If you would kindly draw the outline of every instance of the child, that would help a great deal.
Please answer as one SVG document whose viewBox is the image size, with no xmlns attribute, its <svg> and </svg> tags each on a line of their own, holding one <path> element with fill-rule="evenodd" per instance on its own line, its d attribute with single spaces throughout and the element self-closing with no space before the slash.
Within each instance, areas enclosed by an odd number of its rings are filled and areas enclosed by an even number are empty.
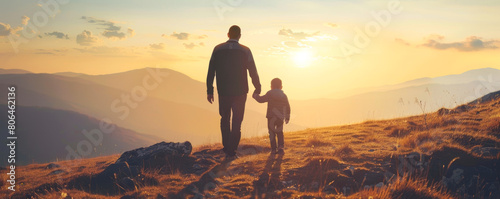
<svg viewBox="0 0 500 199">
<path fill-rule="evenodd" d="M 269 134 L 271 145 L 271 153 L 275 153 L 277 152 L 283 154 L 284 152 L 283 148 L 284 146 L 283 123 L 286 122 L 288 125 L 290 118 L 290 107 L 288 99 L 286 95 L 282 90 L 282 81 L 278 78 L 274 78 L 271 82 L 271 90 L 266 93 L 265 95 L 261 96 L 255 93 L 254 92 L 253 97 L 257 102 L 261 103 L 268 102 L 266 118 L 268 119 L 268 124 Z M 278 140 L 278 146 L 276 146 L 276 135 Z"/>
</svg>

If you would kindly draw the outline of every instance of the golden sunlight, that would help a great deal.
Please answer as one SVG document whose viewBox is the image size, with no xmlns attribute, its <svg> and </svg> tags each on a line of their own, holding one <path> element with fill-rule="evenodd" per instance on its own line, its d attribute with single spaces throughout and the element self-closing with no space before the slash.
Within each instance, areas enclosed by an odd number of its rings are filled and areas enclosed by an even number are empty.
<svg viewBox="0 0 500 199">
<path fill-rule="evenodd" d="M 311 53 L 310 49 L 302 49 L 296 52 L 292 53 L 291 54 L 292 58 L 297 67 L 303 68 L 306 67 L 310 66 L 314 59 L 312 52 Z"/>
</svg>

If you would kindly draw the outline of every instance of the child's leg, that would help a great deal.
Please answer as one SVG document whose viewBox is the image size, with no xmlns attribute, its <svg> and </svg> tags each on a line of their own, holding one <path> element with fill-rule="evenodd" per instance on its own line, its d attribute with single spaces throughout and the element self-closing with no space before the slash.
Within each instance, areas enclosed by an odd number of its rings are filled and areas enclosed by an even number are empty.
<svg viewBox="0 0 500 199">
<path fill-rule="evenodd" d="M 277 136 L 278 146 L 279 149 L 283 149 L 284 147 L 284 138 L 283 127 L 284 121 L 282 120 L 277 120 L 275 123 L 276 127 L 276 131 L 275 131 Z"/>
<path fill-rule="evenodd" d="M 273 118 L 268 118 L 268 122 L 269 138 L 271 146 L 271 150 L 275 151 L 276 149 L 276 137 L 275 120 L 277 119 Z"/>
</svg>

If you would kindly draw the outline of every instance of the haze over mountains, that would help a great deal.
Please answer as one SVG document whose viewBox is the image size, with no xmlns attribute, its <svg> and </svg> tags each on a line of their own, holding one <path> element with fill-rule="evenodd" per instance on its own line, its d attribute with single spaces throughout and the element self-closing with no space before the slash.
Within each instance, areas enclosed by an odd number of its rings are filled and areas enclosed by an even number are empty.
<svg viewBox="0 0 500 199">
<path fill-rule="evenodd" d="M 79 134 L 65 139 L 75 147 L 78 141 L 85 138 L 80 131 L 91 126 L 95 126 L 97 121 L 104 119 L 111 121 L 124 133 L 111 136 L 105 135 L 104 141 L 109 138 L 114 140 L 102 144 L 116 148 L 97 147 L 90 157 L 118 152 L 152 144 L 152 140 L 179 141 L 189 140 L 196 145 L 220 142 L 219 121 L 217 98 L 215 104 L 209 104 L 206 100 L 206 90 L 204 82 L 197 81 L 184 74 L 168 69 L 145 68 L 119 73 L 103 75 L 89 75 L 71 72 L 54 74 L 32 73 L 20 70 L 0 70 L 0 86 L 16 85 L 17 104 L 23 112 L 18 112 L 21 124 L 18 132 L 24 136 L 23 140 L 35 149 L 60 142 L 63 137 L 52 134 L 56 131 L 62 134 Z M 291 124 L 284 127 L 287 132 L 313 127 L 320 127 L 359 122 L 366 120 L 400 117 L 431 112 L 443 107 L 451 108 L 477 98 L 487 93 L 500 89 L 500 70 L 489 68 L 467 71 L 462 74 L 412 80 L 404 83 L 373 88 L 363 88 L 331 95 L 327 98 L 310 100 L 293 100 L 293 96 L 288 96 L 291 100 L 292 112 Z M 268 135 L 265 114 L 265 104 L 258 104 L 249 95 L 242 131 L 244 137 Z M 42 162 L 51 161 L 57 158 L 65 158 L 66 154 L 57 154 L 61 149 L 49 148 L 46 151 L 55 150 L 52 156 L 24 154 L 25 162 L 36 161 Z M 261 80 L 265 94 L 268 80 Z M 38 119 L 38 117 L 48 117 L 50 122 Z M 25 117 L 33 112 L 37 117 Z M 93 122 L 81 119 L 91 117 Z M 70 129 L 66 124 L 74 124 Z M 40 139 L 44 142 L 33 142 Z"/>
<path fill-rule="evenodd" d="M 156 142 L 160 139 L 155 136 L 141 134 L 128 129 L 118 127 L 102 128 L 99 120 L 89 116 L 70 111 L 39 107 L 29 107 L 16 105 L 16 129 L 18 140 L 16 140 L 16 165 L 24 165 L 32 163 L 41 163 L 50 161 L 63 160 L 67 157 L 73 159 L 79 156 L 88 158 L 114 154 L 135 148 L 146 146 Z M 7 157 L 9 151 L 6 144 L 2 144 L 0 152 L 0 156 Z M 1 124 L 7 124 L 8 117 L 0 117 Z M 0 111 L 7 113 L 7 106 L 0 106 Z M 8 162 L 2 161 L 0 166 L 5 166 Z M 100 131 L 101 136 L 95 134 L 96 130 Z"/>
<path fill-rule="evenodd" d="M 461 74 L 443 76 L 432 78 L 422 78 L 405 82 L 400 84 L 369 88 L 362 88 L 336 94 L 331 94 L 322 99 L 292 101 L 296 111 L 294 120 L 299 124 L 309 127 L 317 127 L 359 122 L 366 120 L 394 118 L 432 112 L 437 110 L 442 107 L 451 108 L 469 102 L 486 94 L 500 89 L 500 70 L 491 68 L 485 68 L 468 71 Z"/>
</svg>

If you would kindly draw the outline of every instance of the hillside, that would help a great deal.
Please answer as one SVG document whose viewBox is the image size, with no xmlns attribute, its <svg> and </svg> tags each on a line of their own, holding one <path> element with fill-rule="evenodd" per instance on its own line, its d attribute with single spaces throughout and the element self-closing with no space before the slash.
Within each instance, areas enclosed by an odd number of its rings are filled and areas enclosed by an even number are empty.
<svg viewBox="0 0 500 199">
<path fill-rule="evenodd" d="M 16 85 L 17 89 L 17 101 L 19 105 L 30 106 L 38 106 L 72 111 L 91 116 L 99 119 L 107 118 L 119 126 L 133 130 L 144 134 L 151 135 L 170 141 L 180 141 L 189 137 L 193 137 L 193 143 L 200 144 L 206 143 L 209 140 L 217 140 L 219 133 L 217 129 L 219 116 L 208 110 L 189 105 L 164 100 L 149 96 L 138 98 L 132 98 L 131 87 L 128 92 L 105 86 L 83 79 L 47 74 L 8 74 L 4 75 L 0 75 L 0 85 Z M 190 125 L 188 121 L 197 121 L 197 125 Z M 8 90 L 0 91 L 4 94 Z"/>
<path fill-rule="evenodd" d="M 85 115 L 70 111 L 38 107 L 16 106 L 16 121 L 18 124 L 16 131 L 18 138 L 17 145 L 18 147 L 16 165 L 20 166 L 35 163 L 45 163 L 60 160 L 64 160 L 70 152 L 67 148 L 68 146 L 79 155 L 88 158 L 115 154 L 136 148 L 150 145 L 160 140 L 158 137 L 138 133 L 131 130 L 116 126 L 108 132 L 108 128 L 101 128 L 101 121 L 95 118 Z M 2 144 L 0 152 L 0 157 L 7 157 L 9 151 L 6 145 Z M 78 151 L 78 145 L 84 142 L 90 144 L 90 148 L 83 147 Z M 0 117 L 0 123 L 7 124 L 8 117 Z M 7 113 L 7 105 L 1 105 L 0 111 Z M 88 132 L 96 132 L 97 129 L 102 134 L 101 140 L 97 134 Z M 0 166 L 5 166 L 8 162 L 2 161 Z"/>
<path fill-rule="evenodd" d="M 1 195 L 22 198 L 32 196 L 53 198 L 62 196 L 100 198 L 179 198 L 199 196 L 218 198 L 339 198 L 343 197 L 354 198 L 496 198 L 500 196 L 499 156 L 500 146 L 500 91 L 485 96 L 473 102 L 450 109 L 441 109 L 436 112 L 410 117 L 387 120 L 373 121 L 350 125 L 329 127 L 285 133 L 285 155 L 270 155 L 267 137 L 261 137 L 242 140 L 239 151 L 240 158 L 230 162 L 224 161 L 219 144 L 196 147 L 191 155 L 171 160 L 168 167 L 164 167 L 165 162 L 159 162 L 156 169 L 143 169 L 137 177 L 128 178 L 129 186 L 125 187 L 111 184 L 113 189 L 104 190 L 90 187 L 92 174 L 109 171 L 114 162 L 118 159 L 117 155 L 91 159 L 55 162 L 60 167 L 54 168 L 46 164 L 34 164 L 18 168 L 19 182 L 23 184 L 15 194 L 9 193 L 2 187 Z M 180 166 L 171 162 L 181 162 Z M 123 179 L 117 184 L 123 184 Z M 64 172 L 68 170 L 77 172 Z"/>
</svg>

